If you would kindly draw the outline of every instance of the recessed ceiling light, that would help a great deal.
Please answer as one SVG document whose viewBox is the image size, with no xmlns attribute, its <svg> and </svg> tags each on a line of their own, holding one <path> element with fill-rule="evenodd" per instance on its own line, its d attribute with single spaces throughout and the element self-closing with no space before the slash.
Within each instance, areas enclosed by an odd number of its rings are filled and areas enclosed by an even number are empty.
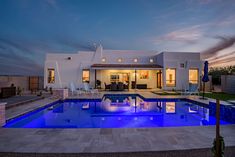
<svg viewBox="0 0 235 157">
<path fill-rule="evenodd" d="M 102 58 L 102 62 L 106 62 L 106 58 Z"/>
<path fill-rule="evenodd" d="M 118 62 L 122 62 L 122 58 L 118 58 Z"/>
</svg>

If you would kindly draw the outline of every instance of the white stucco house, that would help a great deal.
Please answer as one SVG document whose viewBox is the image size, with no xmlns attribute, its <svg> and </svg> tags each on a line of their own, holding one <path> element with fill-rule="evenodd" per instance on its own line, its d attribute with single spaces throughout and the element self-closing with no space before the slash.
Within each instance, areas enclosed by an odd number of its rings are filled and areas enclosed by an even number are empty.
<svg viewBox="0 0 235 157">
<path fill-rule="evenodd" d="M 79 51 L 78 53 L 70 54 L 62 54 L 48 53 L 46 56 L 44 71 L 44 87 L 61 88 L 69 88 L 69 84 L 73 82 L 77 88 L 82 88 L 84 82 L 88 82 L 92 88 L 96 88 L 98 87 L 104 89 L 107 85 L 120 82 L 125 83 L 127 89 L 151 89 L 160 88 L 166 90 L 178 90 L 187 89 L 190 84 L 200 84 L 200 77 L 202 69 L 202 62 L 200 59 L 200 53 L 184 52 L 167 52 L 147 51 L 125 50 L 105 50 L 100 44 L 95 51 Z"/>
</svg>

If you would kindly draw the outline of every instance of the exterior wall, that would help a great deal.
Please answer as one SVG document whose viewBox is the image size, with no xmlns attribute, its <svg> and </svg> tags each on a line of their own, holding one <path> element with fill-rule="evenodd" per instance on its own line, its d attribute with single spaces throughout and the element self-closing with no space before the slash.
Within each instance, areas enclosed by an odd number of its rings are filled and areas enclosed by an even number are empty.
<svg viewBox="0 0 235 157">
<path fill-rule="evenodd" d="M 95 70 L 90 68 L 92 64 L 158 64 L 164 67 L 162 73 L 163 89 L 168 90 L 172 90 L 172 88 L 176 90 L 181 90 L 187 88 L 189 84 L 188 81 L 189 72 L 189 68 L 198 68 L 199 72 L 199 78 L 201 73 L 201 67 L 202 63 L 200 60 L 200 53 L 164 52 L 159 54 L 155 51 L 151 51 L 113 50 L 103 50 L 102 46 L 100 46 L 94 51 L 81 51 L 76 54 L 47 54 L 44 71 L 44 87 L 60 88 L 69 87 L 70 89 L 70 83 L 73 82 L 77 88 L 82 88 L 82 69 L 90 69 L 90 84 L 93 88 L 95 85 Z M 167 68 L 176 68 L 176 87 L 167 87 L 165 85 L 165 72 Z M 149 88 L 156 88 L 156 81 L 157 83 L 156 75 L 156 71 L 151 71 L 149 76 L 153 79 L 143 80 L 138 79 L 136 84 L 146 83 Z M 102 80 L 102 87 L 104 86 L 104 82 L 109 82 L 109 75 L 103 70 L 97 70 L 97 80 Z M 51 84 L 48 83 L 48 75 L 47 71 L 51 68 L 55 69 L 55 83 Z M 180 63 L 185 63 L 186 67 L 184 68 L 180 68 Z M 118 62 L 118 58 L 122 58 L 122 62 Z M 150 63 L 150 59 L 154 59 L 154 63 Z M 106 58 L 105 62 L 102 62 L 102 58 Z M 135 57 L 139 62 L 134 62 Z"/>
<path fill-rule="evenodd" d="M 192 68 L 197 68 L 199 73 L 198 80 L 199 80 L 198 87 L 199 89 L 200 83 L 200 77 L 202 69 L 202 63 L 200 59 L 200 53 L 194 53 L 176 52 L 164 52 L 162 53 L 163 57 L 163 85 L 164 83 L 163 88 L 165 90 L 170 90 L 174 89 L 175 90 L 179 90 L 188 89 L 189 87 L 189 69 Z M 167 87 L 166 84 L 166 76 L 165 78 L 167 68 L 175 68 L 176 70 L 176 86 L 174 87 Z M 183 63 L 185 64 L 185 68 L 181 68 L 179 64 Z"/>
<path fill-rule="evenodd" d="M 82 83 L 82 70 L 85 69 L 89 69 L 91 64 L 91 60 L 93 53 L 87 52 L 88 53 L 70 54 L 51 54 L 47 55 L 47 59 L 45 63 L 44 74 L 44 87 L 60 88 L 69 87 L 69 85 L 72 81 L 76 86 L 78 89 Z M 48 71 L 46 70 L 51 69 L 55 69 L 55 83 L 51 84 L 48 83 Z M 71 60 L 68 60 L 68 57 L 71 57 Z"/>
<path fill-rule="evenodd" d="M 117 60 L 122 57 L 122 61 L 121 63 L 126 64 L 134 63 L 133 59 L 136 58 L 138 59 L 138 62 L 134 64 L 157 64 L 155 63 L 150 63 L 150 58 L 155 59 L 156 51 L 147 51 L 115 50 L 103 50 L 102 46 L 100 46 L 94 51 L 80 51 L 76 54 L 47 54 L 45 63 L 44 72 L 44 87 L 60 88 L 64 88 L 66 87 L 70 88 L 70 83 L 73 82 L 77 88 L 83 87 L 82 80 L 82 69 L 90 69 L 90 84 L 93 88 L 95 85 L 95 70 L 90 68 L 92 64 L 101 64 L 99 63 L 106 64 L 120 64 Z M 48 69 L 55 69 L 55 83 L 48 83 Z M 100 75 L 97 69 L 97 80 Z M 102 58 L 106 58 L 106 62 L 102 62 Z M 72 58 L 69 61 L 68 57 Z"/>
<path fill-rule="evenodd" d="M 228 93 L 231 94 L 235 94 L 235 75 L 222 75 L 221 78 L 221 88 L 222 92 Z"/>
<path fill-rule="evenodd" d="M 15 87 L 20 87 L 21 89 L 28 90 L 29 88 L 29 77 L 25 76 L 0 76 L 0 88 L 3 87 L 10 87 L 12 83 L 13 84 L 14 84 Z"/>
</svg>

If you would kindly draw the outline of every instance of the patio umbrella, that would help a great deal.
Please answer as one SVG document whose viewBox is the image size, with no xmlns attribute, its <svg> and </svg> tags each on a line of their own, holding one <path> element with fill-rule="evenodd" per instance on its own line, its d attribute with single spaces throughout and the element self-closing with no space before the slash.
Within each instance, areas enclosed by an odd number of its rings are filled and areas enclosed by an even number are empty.
<svg viewBox="0 0 235 157">
<path fill-rule="evenodd" d="M 205 83 L 209 81 L 208 72 L 208 61 L 205 61 L 204 64 L 204 74 L 202 78 L 203 84 L 203 98 L 204 100 L 205 90 Z"/>
</svg>

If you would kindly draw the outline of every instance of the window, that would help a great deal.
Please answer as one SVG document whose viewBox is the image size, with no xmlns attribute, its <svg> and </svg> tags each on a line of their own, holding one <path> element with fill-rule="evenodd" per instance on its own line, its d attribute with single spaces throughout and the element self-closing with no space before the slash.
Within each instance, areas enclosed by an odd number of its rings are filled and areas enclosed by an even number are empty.
<svg viewBox="0 0 235 157">
<path fill-rule="evenodd" d="M 184 63 L 180 63 L 180 68 L 185 68 L 185 64 Z"/>
<path fill-rule="evenodd" d="M 190 69 L 189 70 L 189 83 L 194 84 L 198 84 L 198 69 L 196 68 L 192 68 Z"/>
<path fill-rule="evenodd" d="M 90 79 L 90 73 L 89 69 L 84 69 L 82 72 L 82 82 L 86 82 L 89 83 Z"/>
<path fill-rule="evenodd" d="M 48 83 L 55 83 L 55 69 L 48 69 Z"/>
<path fill-rule="evenodd" d="M 133 60 L 136 64 L 138 61 L 138 59 L 136 58 Z"/>
<path fill-rule="evenodd" d="M 166 86 L 171 87 L 175 87 L 176 85 L 176 69 L 172 68 L 168 68 L 167 70 L 166 68 Z"/>
<path fill-rule="evenodd" d="M 150 63 L 154 63 L 152 62 L 154 61 L 151 57 L 149 61 Z"/>
</svg>

